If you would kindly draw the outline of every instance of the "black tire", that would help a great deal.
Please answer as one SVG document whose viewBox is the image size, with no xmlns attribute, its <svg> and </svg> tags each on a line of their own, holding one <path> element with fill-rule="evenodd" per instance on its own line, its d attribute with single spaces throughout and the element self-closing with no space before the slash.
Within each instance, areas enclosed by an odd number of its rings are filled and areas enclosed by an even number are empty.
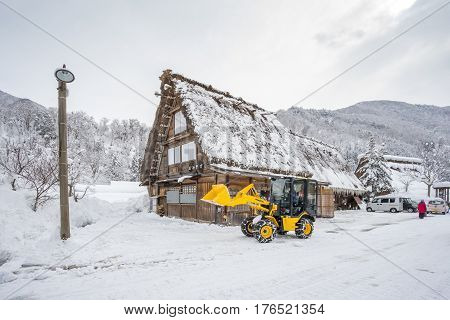
<svg viewBox="0 0 450 320">
<path fill-rule="evenodd" d="M 248 237 L 253 237 L 253 221 L 254 217 L 246 217 L 241 223 L 241 230 L 244 235 Z"/>
<path fill-rule="evenodd" d="M 391 208 L 390 211 L 392 213 L 397 213 L 398 212 L 395 208 Z"/>
<path fill-rule="evenodd" d="M 299 222 L 297 224 L 297 228 L 295 229 L 295 233 L 297 237 L 301 239 L 305 239 L 310 238 L 314 230 L 314 226 L 312 220 L 311 220 L 307 218 L 301 218 Z"/>
<path fill-rule="evenodd" d="M 254 224 L 253 227 L 253 232 L 254 236 L 258 242 L 262 243 L 266 243 L 270 242 L 275 238 L 277 233 L 277 229 L 274 223 L 268 220 L 264 219 L 263 219 Z"/>
<path fill-rule="evenodd" d="M 373 212 L 373 209 L 370 207 L 369 207 L 365 209 L 367 210 L 365 211 L 369 212 Z"/>
<path fill-rule="evenodd" d="M 406 210 L 410 213 L 413 213 L 414 211 L 414 209 L 413 208 L 409 208 Z"/>
</svg>

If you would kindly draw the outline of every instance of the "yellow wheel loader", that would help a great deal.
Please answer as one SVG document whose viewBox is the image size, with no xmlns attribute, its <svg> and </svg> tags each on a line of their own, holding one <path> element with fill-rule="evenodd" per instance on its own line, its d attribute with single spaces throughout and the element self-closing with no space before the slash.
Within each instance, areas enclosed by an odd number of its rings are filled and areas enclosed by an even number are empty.
<svg viewBox="0 0 450 320">
<path fill-rule="evenodd" d="M 290 231 L 294 231 L 298 238 L 305 239 L 310 237 L 314 229 L 313 221 L 315 221 L 317 192 L 317 186 L 316 182 L 304 179 L 288 178 L 275 178 L 271 180 L 271 186 L 270 195 L 268 200 L 260 196 L 252 183 L 241 190 L 233 197 L 230 196 L 229 191 L 226 185 L 222 184 L 213 185 L 212 188 L 201 200 L 215 205 L 222 206 L 234 207 L 238 205 L 249 205 L 252 210 L 252 215 L 242 221 L 241 228 L 243 234 L 249 237 L 255 237 L 259 242 L 264 243 L 272 241 L 277 234 L 285 234 Z"/>
</svg>

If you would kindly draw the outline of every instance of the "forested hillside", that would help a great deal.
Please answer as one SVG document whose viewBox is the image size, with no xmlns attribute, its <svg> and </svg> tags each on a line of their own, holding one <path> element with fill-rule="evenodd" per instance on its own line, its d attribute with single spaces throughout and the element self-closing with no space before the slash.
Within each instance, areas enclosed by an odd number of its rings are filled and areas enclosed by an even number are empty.
<svg viewBox="0 0 450 320">
<path fill-rule="evenodd" d="M 384 153 L 396 155 L 421 157 L 420 146 L 423 142 L 432 141 L 438 146 L 446 149 L 450 147 L 450 107 L 440 107 L 425 105 L 415 105 L 402 102 L 388 101 L 370 101 L 362 102 L 346 108 L 335 110 L 326 110 L 306 109 L 295 107 L 277 112 L 278 119 L 293 131 L 316 138 L 336 146 L 341 150 L 351 167 L 355 168 L 358 155 L 365 152 L 371 136 L 375 138 L 376 143 L 380 145 L 384 144 Z"/>
<path fill-rule="evenodd" d="M 123 120 L 109 120 L 105 118 L 97 121 L 92 117 L 83 112 L 68 112 L 68 147 L 69 169 L 69 182 L 71 189 L 80 184 L 106 183 L 112 180 L 120 180 L 137 181 L 139 168 L 144 152 L 149 127 L 135 119 Z M 45 107 L 27 99 L 20 99 L 0 91 L 0 169 L 3 173 L 3 179 L 7 179 L 13 189 L 25 184 L 34 188 L 36 193 L 45 192 L 45 188 L 56 183 L 57 169 L 57 110 Z"/>
</svg>

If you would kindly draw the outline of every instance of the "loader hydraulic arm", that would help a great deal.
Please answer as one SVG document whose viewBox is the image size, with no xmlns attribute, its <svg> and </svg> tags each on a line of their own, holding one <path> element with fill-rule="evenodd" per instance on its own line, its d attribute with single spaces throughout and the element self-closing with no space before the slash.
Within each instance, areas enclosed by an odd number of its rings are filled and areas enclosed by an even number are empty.
<svg viewBox="0 0 450 320">
<path fill-rule="evenodd" d="M 261 211 L 269 213 L 276 211 L 277 207 L 269 201 L 262 198 L 255 189 L 254 184 L 250 184 L 238 192 L 235 197 L 231 198 L 228 189 L 226 185 L 222 184 L 212 185 L 212 189 L 200 200 L 216 205 L 221 206 L 226 206 L 233 207 L 239 205 L 248 205 L 252 208 Z"/>
</svg>

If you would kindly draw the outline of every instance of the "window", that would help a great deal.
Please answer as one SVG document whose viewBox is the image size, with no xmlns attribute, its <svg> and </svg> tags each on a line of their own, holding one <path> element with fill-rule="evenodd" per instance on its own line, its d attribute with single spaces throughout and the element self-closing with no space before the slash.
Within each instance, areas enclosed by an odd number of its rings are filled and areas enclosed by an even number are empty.
<svg viewBox="0 0 450 320">
<path fill-rule="evenodd" d="M 395 203 L 395 199 L 394 198 L 390 198 L 389 201 L 391 203 Z"/>
<path fill-rule="evenodd" d="M 182 160 L 183 162 L 192 160 L 196 160 L 196 147 L 195 142 L 189 142 L 189 143 L 182 145 Z"/>
<path fill-rule="evenodd" d="M 171 165 L 192 160 L 196 160 L 196 147 L 195 142 L 189 142 L 189 143 L 179 146 L 173 147 L 168 149 L 168 164 Z"/>
<path fill-rule="evenodd" d="M 301 210 L 305 209 L 303 208 L 304 202 L 304 194 L 305 184 L 303 180 L 295 180 L 293 184 L 294 191 L 293 198 L 293 206 L 299 208 Z"/>
<path fill-rule="evenodd" d="M 272 181 L 271 185 L 271 189 L 272 201 L 276 202 L 277 201 L 281 201 L 282 198 L 284 194 L 285 180 L 283 179 L 276 179 Z"/>
<path fill-rule="evenodd" d="M 178 146 L 174 148 L 174 157 L 175 163 L 180 163 L 181 161 L 181 150 L 180 146 Z"/>
<path fill-rule="evenodd" d="M 308 194 L 308 205 L 309 209 L 315 212 L 317 203 L 316 195 L 317 191 L 317 183 L 315 182 L 309 181 L 311 182 L 308 182 L 307 192 Z"/>
<path fill-rule="evenodd" d="M 169 148 L 168 151 L 168 164 L 171 165 L 176 164 L 181 162 L 181 155 L 180 146 L 176 146 L 178 147 Z"/>
<path fill-rule="evenodd" d="M 184 194 L 196 194 L 196 185 L 194 184 L 190 184 L 186 185 L 183 185 L 181 188 L 181 192 Z"/>
<path fill-rule="evenodd" d="M 381 203 L 388 203 L 389 201 L 389 199 L 385 198 L 383 199 L 381 199 Z"/>
<path fill-rule="evenodd" d="M 175 113 L 174 122 L 174 133 L 175 135 L 182 132 L 186 130 L 186 120 L 181 111 L 179 111 Z"/>
<path fill-rule="evenodd" d="M 189 204 L 195 204 L 196 202 L 196 185 L 194 184 L 191 184 L 187 185 L 183 185 L 181 189 L 180 199 L 180 203 Z"/>
<path fill-rule="evenodd" d="M 374 203 L 379 203 L 379 200 L 381 199 L 375 199 L 371 202 Z"/>
<path fill-rule="evenodd" d="M 166 202 L 169 204 L 176 204 L 180 202 L 180 192 L 179 188 L 169 188 L 166 194 Z"/>
<path fill-rule="evenodd" d="M 188 185 L 184 185 L 180 187 L 171 187 L 167 190 L 166 197 L 166 202 L 169 204 L 195 204 L 196 202 L 196 185 L 194 184 L 190 184 Z"/>
</svg>

